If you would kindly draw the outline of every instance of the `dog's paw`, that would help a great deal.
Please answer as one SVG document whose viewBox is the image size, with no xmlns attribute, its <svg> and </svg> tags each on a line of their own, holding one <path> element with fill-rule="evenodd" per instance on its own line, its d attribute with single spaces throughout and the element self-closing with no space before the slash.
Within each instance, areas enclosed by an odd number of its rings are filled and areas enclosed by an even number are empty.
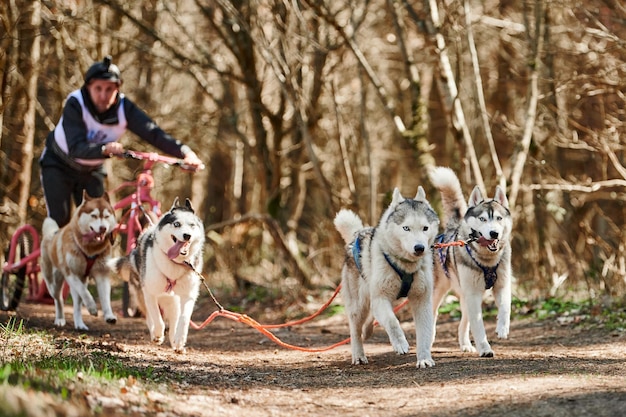
<svg viewBox="0 0 626 417">
<path fill-rule="evenodd" d="M 117 321 L 117 317 L 114 315 L 110 315 L 112 316 L 106 316 L 105 319 L 106 323 L 111 324 L 116 324 Z"/>
<path fill-rule="evenodd" d="M 352 360 L 352 364 L 355 365 L 364 365 L 368 364 L 368 361 L 366 357 L 364 356 L 360 356 L 362 357 L 353 357 Z"/>
<path fill-rule="evenodd" d="M 99 316 L 98 315 L 98 310 L 96 305 L 95 304 L 92 306 L 87 306 L 87 309 L 90 314 L 91 315 L 95 317 Z"/>
<path fill-rule="evenodd" d="M 433 359 L 432 358 L 428 358 L 426 359 L 419 359 L 418 358 L 416 367 L 419 368 L 424 368 L 431 367 L 435 366 L 435 363 Z"/>
<path fill-rule="evenodd" d="M 179 354 L 183 354 L 186 353 L 186 349 L 183 345 L 182 347 L 176 347 L 173 349 L 175 353 Z"/>
<path fill-rule="evenodd" d="M 56 320 L 55 318 L 54 325 L 57 327 L 64 327 L 66 324 L 66 320 L 63 318 L 57 318 Z"/>
<path fill-rule="evenodd" d="M 409 348 L 410 348 L 409 344 L 406 340 L 402 340 L 402 341 L 395 343 L 393 343 L 393 348 L 396 353 L 402 355 L 409 353 Z"/>
<path fill-rule="evenodd" d="M 486 340 L 484 343 L 477 343 L 476 346 L 477 350 L 479 353 L 480 357 L 482 357 L 489 358 L 494 356 L 494 353 L 490 345 Z"/>
<path fill-rule="evenodd" d="M 165 339 L 165 337 L 164 336 L 156 337 L 156 336 L 152 338 L 152 342 L 158 345 L 164 344 L 163 343 Z"/>
<path fill-rule="evenodd" d="M 461 351 L 463 352 L 467 352 L 472 353 L 476 352 L 476 349 L 470 344 L 464 344 L 466 345 L 461 345 Z"/>
<path fill-rule="evenodd" d="M 84 323 L 77 323 L 75 324 L 75 328 L 76 330 L 85 331 L 89 331 L 88 325 L 87 327 Z"/>
</svg>

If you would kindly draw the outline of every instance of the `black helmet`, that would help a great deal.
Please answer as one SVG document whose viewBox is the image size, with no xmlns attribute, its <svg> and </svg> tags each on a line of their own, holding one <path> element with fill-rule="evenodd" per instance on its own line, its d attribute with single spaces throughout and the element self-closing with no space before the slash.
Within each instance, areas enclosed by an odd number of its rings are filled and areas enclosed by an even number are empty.
<svg viewBox="0 0 626 417">
<path fill-rule="evenodd" d="M 88 84 L 91 80 L 96 79 L 100 79 L 114 82 L 118 84 L 118 85 L 122 83 L 121 74 L 119 68 L 115 65 L 111 63 L 112 57 L 110 56 L 105 56 L 101 62 L 97 62 L 92 65 L 87 71 L 84 78 L 85 84 Z"/>
</svg>

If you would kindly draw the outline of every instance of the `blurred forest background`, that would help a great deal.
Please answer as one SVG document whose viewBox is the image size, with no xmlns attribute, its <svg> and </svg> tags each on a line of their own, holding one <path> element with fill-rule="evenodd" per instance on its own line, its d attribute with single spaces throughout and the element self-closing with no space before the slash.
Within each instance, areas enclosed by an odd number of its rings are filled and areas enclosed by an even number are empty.
<svg viewBox="0 0 626 417">
<path fill-rule="evenodd" d="M 615 300 L 623 297 L 626 281 L 626 241 L 624 233 L 626 189 L 626 6 L 622 0 L 483 0 L 8 0 L 0 2 L 0 239 L 6 249 L 13 230 L 26 221 L 39 227 L 45 215 L 37 162 L 47 134 L 58 121 L 66 94 L 82 85 L 83 75 L 90 65 L 109 53 L 123 73 L 123 90 L 166 130 L 192 147 L 207 164 L 207 169 L 194 175 L 173 169 L 157 168 L 157 194 L 167 209 L 175 197 L 191 197 L 207 228 L 206 270 L 211 285 L 237 291 L 252 283 L 280 293 L 335 287 L 339 281 L 344 246 L 331 221 L 339 207 L 350 207 L 375 224 L 395 186 L 411 198 L 420 184 L 436 207 L 439 197 L 426 178 L 428 166 L 446 165 L 458 172 L 467 194 L 476 183 L 491 196 L 497 184 L 505 185 L 514 216 L 513 261 L 515 296 L 537 298 L 556 296 Z M 110 160 L 109 188 L 132 177 L 138 166 L 125 160 Z M 130 134 L 122 140 L 128 149 L 151 150 Z"/>
</svg>

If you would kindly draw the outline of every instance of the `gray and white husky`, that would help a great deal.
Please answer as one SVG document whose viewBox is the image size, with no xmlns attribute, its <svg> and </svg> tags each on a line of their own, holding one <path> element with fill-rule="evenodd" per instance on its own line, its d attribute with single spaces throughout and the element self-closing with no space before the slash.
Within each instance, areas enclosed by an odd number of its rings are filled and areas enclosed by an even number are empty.
<svg viewBox="0 0 626 417">
<path fill-rule="evenodd" d="M 386 331 L 395 352 L 399 354 L 408 354 L 409 344 L 393 309 L 394 300 L 407 296 L 414 321 L 417 343 L 417 368 L 434 367 L 434 362 L 431 356 L 431 346 L 434 335 L 434 320 L 432 306 L 433 280 L 433 260 L 431 247 L 438 232 L 439 219 L 427 200 L 421 185 L 414 199 L 405 199 L 396 187 L 391 203 L 382 216 L 377 227 L 364 227 L 361 219 L 352 211 L 345 209 L 340 210 L 334 220 L 335 226 L 346 243 L 346 257 L 342 271 L 342 286 L 341 293 L 349 320 L 352 356 L 352 364 L 368 364 L 362 342 L 372 334 L 374 321 L 378 321 Z"/>
<path fill-rule="evenodd" d="M 179 206 L 177 198 L 170 210 L 161 216 L 157 223 L 147 228 L 139 238 L 135 249 L 127 256 L 111 260 L 110 265 L 124 280 L 129 281 L 132 291 L 137 297 L 140 310 L 145 313 L 147 326 L 150 332 L 151 340 L 158 344 L 163 343 L 165 327 L 164 318 L 169 322 L 169 338 L 172 348 L 179 353 L 184 352 L 191 317 L 199 292 L 205 237 L 203 224 L 194 211 L 191 202 L 187 199 L 184 206 Z"/>
<path fill-rule="evenodd" d="M 434 312 L 436 321 L 438 307 L 451 288 L 459 298 L 462 316 L 458 330 L 458 336 L 460 347 L 463 352 L 478 352 L 481 357 L 493 357 L 494 353 L 488 341 L 482 317 L 482 302 L 485 291 L 492 288 L 498 310 L 496 331 L 498 338 L 506 339 L 509 335 L 511 303 L 511 250 L 510 239 L 512 227 L 512 220 L 506 195 L 500 187 L 496 187 L 493 199 L 487 200 L 476 185 L 466 204 L 459 179 L 451 169 L 446 167 L 436 167 L 430 173 L 431 181 L 441 194 L 444 213 L 445 231 L 437 239 L 440 244 L 460 240 L 472 242 L 464 246 L 455 246 L 437 249 L 435 255 L 436 260 L 435 265 Z M 475 349 L 470 340 L 470 328 L 476 347 Z"/>
</svg>

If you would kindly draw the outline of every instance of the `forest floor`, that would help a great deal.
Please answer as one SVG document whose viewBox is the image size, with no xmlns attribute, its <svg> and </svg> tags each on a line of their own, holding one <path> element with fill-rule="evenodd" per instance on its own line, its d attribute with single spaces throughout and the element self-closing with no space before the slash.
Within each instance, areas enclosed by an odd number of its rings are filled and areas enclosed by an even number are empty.
<svg viewBox="0 0 626 417">
<path fill-rule="evenodd" d="M 4 402 L 20 408 L 29 416 L 47 415 L 66 416 L 274 416 L 496 416 L 520 417 L 525 416 L 618 416 L 626 414 L 626 332 L 576 324 L 576 320 L 513 319 L 509 340 L 491 340 L 495 358 L 480 358 L 475 354 L 461 353 L 456 342 L 457 321 L 448 315 L 441 316 L 432 354 L 437 366 L 426 369 L 416 369 L 414 330 L 411 321 L 400 312 L 404 329 L 412 346 L 410 354 L 401 356 L 393 353 L 384 330 L 379 327 L 365 345 L 369 365 L 351 366 L 349 344 L 322 353 L 308 353 L 280 347 L 256 331 L 240 323 L 220 318 L 201 330 L 190 329 L 187 353 L 173 354 L 167 342 L 161 346 L 151 345 L 143 319 L 121 317 L 116 325 L 107 325 L 101 318 L 85 317 L 90 330 L 87 334 L 72 330 L 71 307 L 66 305 L 68 328 L 60 330 L 52 326 L 54 314 L 52 306 L 22 303 L 16 313 L 0 313 L 1 324 L 13 317 L 24 320 L 25 333 L 13 335 L 3 349 L 3 364 L 12 355 L 28 358 L 47 350 L 47 356 L 102 354 L 118 363 L 128 374 L 106 380 L 89 377 L 80 373 L 62 389 L 32 389 L 19 384 L 0 384 L 0 412 Z M 279 338 L 292 345 L 323 348 L 348 337 L 348 327 L 344 314 L 320 318 L 303 325 L 274 331 Z M 201 323 L 213 309 L 206 302 L 197 306 L 193 319 Z M 493 320 L 488 320 L 486 326 L 492 339 L 495 333 Z M 37 334 L 51 338 L 52 343 L 33 339 Z"/>
</svg>

